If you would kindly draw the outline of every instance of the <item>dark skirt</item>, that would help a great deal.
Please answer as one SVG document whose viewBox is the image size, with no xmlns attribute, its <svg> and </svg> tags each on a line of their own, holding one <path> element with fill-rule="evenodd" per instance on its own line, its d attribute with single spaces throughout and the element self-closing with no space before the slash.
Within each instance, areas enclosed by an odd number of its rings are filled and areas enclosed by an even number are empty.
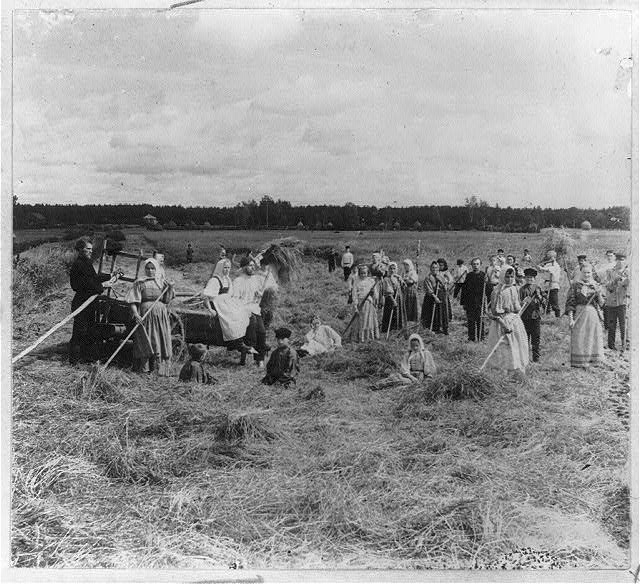
<svg viewBox="0 0 640 584">
<path fill-rule="evenodd" d="M 410 284 L 405 287 L 404 294 L 405 313 L 407 321 L 415 322 L 418 321 L 418 300 L 416 288 L 416 284 Z"/>
<path fill-rule="evenodd" d="M 448 329 L 451 312 L 451 307 L 448 298 L 441 299 L 439 294 L 441 303 L 436 303 L 431 295 L 425 295 L 422 307 L 421 320 L 422 325 L 426 328 L 430 328 L 433 332 L 439 332 L 448 333 Z"/>
<path fill-rule="evenodd" d="M 393 300 L 389 297 L 385 297 L 381 328 L 381 333 L 385 335 L 388 330 L 395 330 L 402 329 L 405 323 L 404 314 L 404 304 L 402 294 L 398 294 L 397 299 L 397 306 L 393 308 Z"/>
</svg>

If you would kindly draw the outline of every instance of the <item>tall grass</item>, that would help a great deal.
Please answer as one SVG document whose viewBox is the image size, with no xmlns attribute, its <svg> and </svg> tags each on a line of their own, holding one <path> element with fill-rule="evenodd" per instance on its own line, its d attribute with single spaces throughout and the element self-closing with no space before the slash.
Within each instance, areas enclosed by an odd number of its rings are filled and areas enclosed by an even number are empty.
<svg viewBox="0 0 640 584">
<path fill-rule="evenodd" d="M 58 247 L 51 248 L 40 248 L 31 253 L 29 257 L 21 258 L 13 270 L 13 282 L 12 287 L 14 307 L 19 310 L 33 306 L 42 296 L 63 285 L 68 278 L 69 269 L 74 260 L 74 254 L 71 250 Z"/>
</svg>

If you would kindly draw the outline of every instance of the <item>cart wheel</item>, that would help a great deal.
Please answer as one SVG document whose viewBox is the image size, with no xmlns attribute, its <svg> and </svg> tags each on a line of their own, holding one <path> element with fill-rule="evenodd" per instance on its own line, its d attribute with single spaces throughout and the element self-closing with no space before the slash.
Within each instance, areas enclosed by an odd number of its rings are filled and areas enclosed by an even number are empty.
<svg viewBox="0 0 640 584">
<path fill-rule="evenodd" d="M 188 347 L 185 338 L 184 326 L 181 319 L 173 313 L 170 313 L 170 320 L 173 361 L 182 361 L 188 354 Z"/>
</svg>

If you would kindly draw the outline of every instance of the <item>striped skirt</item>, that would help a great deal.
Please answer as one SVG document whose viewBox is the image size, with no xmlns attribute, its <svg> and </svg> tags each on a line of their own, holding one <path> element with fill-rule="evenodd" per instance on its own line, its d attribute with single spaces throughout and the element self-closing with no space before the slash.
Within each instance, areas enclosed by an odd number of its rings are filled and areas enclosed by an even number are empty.
<svg viewBox="0 0 640 584">
<path fill-rule="evenodd" d="M 575 323 L 571 332 L 570 352 L 571 354 L 570 358 L 572 367 L 585 367 L 590 364 L 600 362 L 604 359 L 603 338 L 602 327 L 597 313 L 597 309 L 592 305 L 577 305 L 574 317 Z"/>
</svg>

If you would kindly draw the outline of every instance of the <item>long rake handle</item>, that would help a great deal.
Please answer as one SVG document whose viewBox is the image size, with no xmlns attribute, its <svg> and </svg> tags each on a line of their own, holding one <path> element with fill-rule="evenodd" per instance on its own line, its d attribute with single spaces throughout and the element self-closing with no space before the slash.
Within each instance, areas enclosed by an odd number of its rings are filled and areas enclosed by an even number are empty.
<svg viewBox="0 0 640 584">
<path fill-rule="evenodd" d="M 392 307 L 388 325 L 386 333 L 386 340 L 388 340 L 391 328 L 394 312 L 398 313 L 397 312 L 397 308 L 393 306 Z M 396 290 L 396 291 L 393 298 L 393 302 L 396 302 L 398 294 L 398 290 Z"/>
<path fill-rule="evenodd" d="M 51 335 L 63 326 L 70 320 L 85 309 L 87 306 L 97 298 L 98 294 L 95 294 L 90 297 L 79 307 L 39 338 L 36 342 L 16 356 L 12 358 L 12 364 L 14 364 L 20 359 L 32 351 Z"/>
<path fill-rule="evenodd" d="M 161 300 L 168 288 L 169 287 L 165 285 L 161 293 L 158 297 L 152 304 L 146 312 L 132 329 L 122 342 L 110 357 L 105 364 L 102 369 L 104 371 L 123 347 L 151 311 L 154 306 Z"/>
<path fill-rule="evenodd" d="M 439 281 L 436 281 L 436 285 L 434 293 L 435 298 L 434 299 L 432 307 L 432 313 L 430 325 L 430 331 L 434 332 L 433 331 L 433 326 L 434 322 L 435 312 L 437 301 L 437 296 Z"/>
</svg>

